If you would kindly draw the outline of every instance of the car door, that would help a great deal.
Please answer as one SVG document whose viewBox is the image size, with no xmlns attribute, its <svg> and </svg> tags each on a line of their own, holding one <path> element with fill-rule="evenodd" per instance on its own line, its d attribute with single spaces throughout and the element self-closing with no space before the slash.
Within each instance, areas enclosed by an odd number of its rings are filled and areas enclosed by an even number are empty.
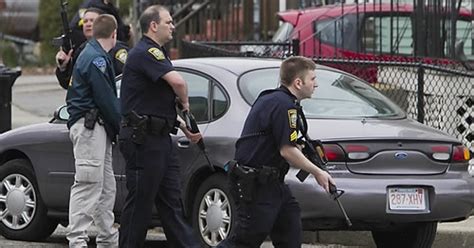
<svg viewBox="0 0 474 248">
<path fill-rule="evenodd" d="M 190 106 L 190 112 L 195 118 L 201 133 L 204 137 L 207 125 L 210 119 L 210 102 L 212 79 L 203 74 L 195 71 L 181 69 L 179 72 L 188 84 L 188 94 Z M 187 177 L 189 171 L 187 168 L 193 164 L 202 154 L 199 148 L 196 144 L 192 144 L 182 131 L 179 131 L 178 134 L 172 137 L 173 143 L 178 153 L 178 160 L 181 167 L 181 171 L 184 177 Z"/>
</svg>

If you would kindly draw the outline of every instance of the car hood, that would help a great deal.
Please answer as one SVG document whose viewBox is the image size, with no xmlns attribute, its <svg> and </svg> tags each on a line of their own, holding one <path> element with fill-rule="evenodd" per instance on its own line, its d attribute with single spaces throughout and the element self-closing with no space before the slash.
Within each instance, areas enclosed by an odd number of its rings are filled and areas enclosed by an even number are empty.
<svg viewBox="0 0 474 248">
<path fill-rule="evenodd" d="M 310 137 L 314 139 L 329 140 L 363 140 L 384 139 L 417 140 L 431 140 L 460 143 L 456 139 L 441 131 L 427 126 L 410 119 L 389 120 L 361 119 L 348 120 L 320 119 L 310 119 L 308 121 Z"/>
</svg>

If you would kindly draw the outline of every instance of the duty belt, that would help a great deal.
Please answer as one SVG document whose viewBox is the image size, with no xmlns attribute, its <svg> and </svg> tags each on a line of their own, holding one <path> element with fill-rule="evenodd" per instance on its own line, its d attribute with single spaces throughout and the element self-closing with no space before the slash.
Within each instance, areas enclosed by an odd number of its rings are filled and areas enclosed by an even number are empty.
<svg viewBox="0 0 474 248">
<path fill-rule="evenodd" d="M 169 123 L 166 120 L 166 119 L 148 115 L 139 115 L 134 113 L 130 113 L 122 119 L 121 126 L 122 127 L 143 128 L 147 132 L 154 134 L 167 134 L 174 128 L 167 124 Z"/>
<path fill-rule="evenodd" d="M 236 173 L 237 176 L 244 176 L 248 173 L 256 175 L 255 176 L 255 177 L 260 184 L 265 184 L 273 182 L 283 182 L 285 177 L 286 173 L 284 173 L 279 169 L 275 167 L 265 166 L 261 166 L 257 167 L 241 165 L 239 164 L 235 164 L 235 168 L 231 168 L 231 173 Z"/>
</svg>

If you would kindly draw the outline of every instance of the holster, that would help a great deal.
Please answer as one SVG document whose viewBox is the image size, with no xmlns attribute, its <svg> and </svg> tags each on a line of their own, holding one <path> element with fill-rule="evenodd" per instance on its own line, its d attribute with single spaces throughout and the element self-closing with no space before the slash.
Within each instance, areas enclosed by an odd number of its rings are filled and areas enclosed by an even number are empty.
<svg viewBox="0 0 474 248">
<path fill-rule="evenodd" d="M 249 202 L 253 200 L 255 196 L 256 191 L 257 175 L 258 177 L 257 171 L 253 168 L 245 166 L 240 165 L 236 163 L 229 169 L 229 175 L 231 183 L 231 192 L 236 200 L 240 200 L 244 202 Z"/>
<path fill-rule="evenodd" d="M 97 109 L 90 109 L 89 111 L 85 113 L 84 120 L 84 127 L 88 129 L 93 130 L 95 126 L 95 123 L 98 122 L 99 118 L 99 110 Z"/>
<path fill-rule="evenodd" d="M 133 143 L 140 144 L 144 144 L 147 134 L 162 135 L 170 133 L 174 126 L 169 125 L 166 119 L 152 116 L 144 115 L 138 115 L 135 111 L 131 111 L 128 115 L 126 115 L 121 125 L 123 127 L 131 127 L 132 129 L 131 139 Z"/>
</svg>

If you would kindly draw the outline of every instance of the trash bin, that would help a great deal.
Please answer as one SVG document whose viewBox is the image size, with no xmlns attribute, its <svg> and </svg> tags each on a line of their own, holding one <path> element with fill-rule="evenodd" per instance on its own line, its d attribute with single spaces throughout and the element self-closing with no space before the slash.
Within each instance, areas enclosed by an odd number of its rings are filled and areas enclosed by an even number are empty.
<svg viewBox="0 0 474 248">
<path fill-rule="evenodd" d="M 21 75 L 21 70 L 17 70 L 6 67 L 2 64 L 0 64 L 0 133 L 10 130 L 12 125 L 11 116 L 12 87 L 17 78 Z"/>
</svg>

